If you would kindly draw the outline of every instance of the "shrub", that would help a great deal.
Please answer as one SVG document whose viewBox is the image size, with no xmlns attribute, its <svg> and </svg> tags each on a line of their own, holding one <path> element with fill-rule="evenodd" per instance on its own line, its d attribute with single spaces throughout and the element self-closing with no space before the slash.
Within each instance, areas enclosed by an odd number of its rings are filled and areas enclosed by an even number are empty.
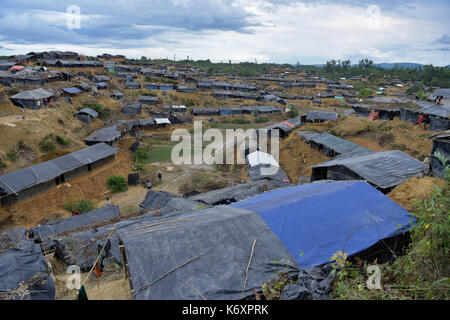
<svg viewBox="0 0 450 320">
<path fill-rule="evenodd" d="M 50 135 L 46 137 L 39 142 L 39 147 L 42 152 L 47 153 L 51 153 L 55 151 L 56 147 L 56 146 L 53 140 L 54 140 L 52 136 Z"/>
<path fill-rule="evenodd" d="M 157 97 L 157 94 L 153 92 L 145 92 L 141 91 L 141 95 L 144 96 L 148 96 Z"/>
<path fill-rule="evenodd" d="M 241 118 L 237 118 L 239 119 L 234 119 L 232 122 L 232 123 L 237 124 L 246 124 L 250 123 L 249 121 Z"/>
<path fill-rule="evenodd" d="M 11 149 L 6 155 L 7 159 L 12 162 L 16 160 L 18 158 L 19 154 L 15 149 Z"/>
<path fill-rule="evenodd" d="M 128 190 L 128 188 L 124 177 L 120 175 L 115 175 L 110 177 L 109 177 L 107 181 L 107 186 L 111 191 L 115 193 L 124 192 Z"/>
<path fill-rule="evenodd" d="M 94 210 L 97 208 L 91 200 L 84 200 L 76 201 L 70 200 L 70 201 L 66 203 L 63 207 L 66 211 L 72 212 L 76 210 L 78 210 L 80 214 L 86 213 Z"/>
<path fill-rule="evenodd" d="M 70 141 L 67 138 L 59 136 L 56 136 L 56 142 L 61 145 L 66 146 L 70 145 Z"/>
<path fill-rule="evenodd" d="M 136 149 L 135 156 L 135 161 L 139 163 L 144 163 L 150 161 L 150 153 L 147 147 L 140 146 Z"/>
<path fill-rule="evenodd" d="M 183 99 L 183 104 L 187 107 L 192 107 L 198 104 L 198 102 L 190 98 L 186 98 L 188 99 Z"/>
<path fill-rule="evenodd" d="M 271 119 L 264 117 L 257 117 L 259 118 L 255 118 L 254 122 L 257 123 L 264 123 L 269 121 Z"/>
<path fill-rule="evenodd" d="M 0 159 L 0 168 L 6 168 L 7 166 L 7 164 Z"/>
<path fill-rule="evenodd" d="M 299 114 L 298 110 L 294 109 L 290 110 L 288 113 L 287 111 L 287 116 L 293 118 L 298 116 Z"/>
<path fill-rule="evenodd" d="M 360 98 L 365 98 L 371 96 L 373 94 L 373 90 L 369 88 L 365 88 L 361 90 L 358 93 L 357 97 Z"/>
</svg>

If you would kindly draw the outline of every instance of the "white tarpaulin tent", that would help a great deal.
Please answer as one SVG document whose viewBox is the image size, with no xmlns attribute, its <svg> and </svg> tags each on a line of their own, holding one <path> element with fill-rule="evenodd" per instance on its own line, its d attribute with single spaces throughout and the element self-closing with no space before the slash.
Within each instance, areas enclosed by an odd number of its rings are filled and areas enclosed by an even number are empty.
<svg viewBox="0 0 450 320">
<path fill-rule="evenodd" d="M 255 151 L 255 152 L 249 154 L 247 157 L 249 165 L 252 167 L 262 164 L 264 164 L 279 167 L 278 163 L 273 156 L 267 153 L 259 151 Z"/>
<path fill-rule="evenodd" d="M 154 119 L 157 125 L 164 124 L 170 124 L 172 123 L 168 120 L 170 119 L 164 118 L 156 118 Z"/>
</svg>

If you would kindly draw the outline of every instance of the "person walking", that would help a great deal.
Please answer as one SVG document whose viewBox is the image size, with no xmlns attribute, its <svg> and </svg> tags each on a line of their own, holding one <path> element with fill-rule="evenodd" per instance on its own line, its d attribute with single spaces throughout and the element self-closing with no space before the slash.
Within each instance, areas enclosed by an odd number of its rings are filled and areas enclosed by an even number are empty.
<svg viewBox="0 0 450 320">
<path fill-rule="evenodd" d="M 152 186 L 152 184 L 150 180 L 147 180 L 147 189 L 150 190 L 151 190 Z"/>
<path fill-rule="evenodd" d="M 106 199 L 106 206 L 110 206 L 111 204 L 110 198 L 108 196 Z"/>
<path fill-rule="evenodd" d="M 159 170 L 157 175 L 160 182 L 161 182 L 162 178 L 162 175 L 161 170 L 160 172 Z"/>
</svg>

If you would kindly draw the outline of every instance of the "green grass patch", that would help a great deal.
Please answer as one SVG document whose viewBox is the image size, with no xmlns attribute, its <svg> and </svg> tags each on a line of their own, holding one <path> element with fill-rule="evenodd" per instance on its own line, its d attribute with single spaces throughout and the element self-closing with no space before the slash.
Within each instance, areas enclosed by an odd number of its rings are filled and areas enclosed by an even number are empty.
<svg viewBox="0 0 450 320">
<path fill-rule="evenodd" d="M 98 208 L 94 204 L 91 200 L 80 200 L 78 201 L 70 200 L 62 207 L 69 212 L 73 212 L 77 209 L 80 214 L 83 214 L 94 210 Z"/>
</svg>

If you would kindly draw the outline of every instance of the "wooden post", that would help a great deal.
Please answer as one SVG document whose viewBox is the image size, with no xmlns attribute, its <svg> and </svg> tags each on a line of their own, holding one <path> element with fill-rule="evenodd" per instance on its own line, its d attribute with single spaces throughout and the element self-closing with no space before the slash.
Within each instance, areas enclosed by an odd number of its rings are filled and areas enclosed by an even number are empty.
<svg viewBox="0 0 450 320">
<path fill-rule="evenodd" d="M 122 259 L 122 264 L 124 275 L 124 279 L 126 280 L 128 279 L 127 270 L 127 266 L 125 254 L 124 249 L 124 245 L 119 245 L 121 255 Z"/>
</svg>

